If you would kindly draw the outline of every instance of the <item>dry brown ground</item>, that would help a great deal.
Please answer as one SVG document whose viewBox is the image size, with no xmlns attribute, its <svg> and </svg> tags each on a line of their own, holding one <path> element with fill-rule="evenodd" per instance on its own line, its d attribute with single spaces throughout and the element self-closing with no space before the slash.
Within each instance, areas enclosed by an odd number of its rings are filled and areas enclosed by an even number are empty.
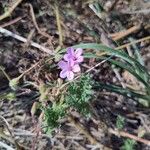
<svg viewBox="0 0 150 150">
<path fill-rule="evenodd" d="M 9 36 L 4 35 L 0 33 L 0 65 L 4 67 L 11 79 L 22 73 L 36 63 L 40 63 L 28 73 L 24 75 L 20 82 L 20 86 L 16 92 L 16 99 L 11 101 L 0 98 L 0 115 L 4 117 L 12 128 L 13 135 L 21 145 L 27 149 L 47 150 L 54 149 L 66 149 L 70 150 L 85 149 L 100 149 L 91 143 L 93 139 L 97 139 L 98 143 L 101 143 L 115 150 L 120 149 L 120 147 L 123 143 L 123 138 L 120 138 L 106 131 L 106 126 L 115 129 L 116 119 L 119 114 L 125 118 L 125 124 L 124 131 L 136 136 L 140 129 L 146 132 L 145 136 L 142 138 L 150 139 L 149 134 L 150 130 L 149 126 L 150 112 L 148 108 L 144 108 L 136 102 L 111 93 L 97 92 L 93 98 L 94 100 L 92 104 L 94 110 L 99 117 L 95 116 L 91 119 L 82 118 L 79 114 L 74 112 L 74 116 L 78 119 L 76 123 L 75 120 L 70 121 L 66 118 L 63 122 L 61 127 L 51 136 L 45 135 L 41 130 L 38 121 L 39 113 L 35 114 L 35 116 L 31 116 L 31 109 L 34 103 L 39 100 L 39 95 L 36 88 L 23 84 L 26 81 L 31 81 L 37 84 L 56 81 L 58 78 L 58 71 L 55 67 L 51 69 L 51 65 L 55 64 L 55 60 L 51 60 L 47 63 L 44 62 L 45 59 L 50 58 L 50 55 L 30 45 L 31 40 L 53 51 L 55 49 L 61 44 L 66 47 L 83 42 L 101 42 L 111 47 L 116 47 L 116 41 L 119 46 L 129 42 L 130 42 L 129 37 L 134 40 L 148 37 L 150 33 L 149 26 L 150 20 L 149 16 L 150 2 L 145 0 L 133 0 L 129 1 L 125 0 L 117 0 L 113 7 L 112 5 L 115 0 L 109 2 L 105 0 L 98 0 L 106 10 L 104 13 L 96 15 L 88 5 L 95 0 L 84 1 L 80 0 L 76 1 L 61 0 L 55 3 L 51 0 L 23 0 L 14 10 L 9 17 L 0 20 L 0 26 L 16 34 L 28 39 L 28 43 L 23 43 Z M 91 72 L 93 75 L 95 80 L 110 83 L 115 83 L 120 84 L 117 74 L 111 68 L 110 64 L 104 63 Z M 150 71 L 150 51 L 149 39 L 136 44 L 140 50 L 147 68 Z M 125 83 L 132 83 L 132 87 L 138 87 L 139 86 L 135 79 L 126 72 L 121 70 L 117 70 L 118 75 L 123 79 Z M 18 0 L 0 0 L 0 16 L 10 9 Z M 11 92 L 6 78 L 1 71 L 0 74 L 0 91 L 1 95 Z M 62 28 L 63 42 L 61 40 L 57 25 L 55 8 L 58 7 L 60 16 L 60 24 Z M 93 59 L 89 59 L 83 65 L 83 70 L 86 70 L 98 63 Z M 136 145 L 136 149 L 143 150 L 150 149 L 147 145 L 140 142 Z M 132 27 L 131 33 L 128 35 L 121 34 L 116 36 L 109 36 L 113 33 L 116 33 L 123 30 L 127 33 L 127 29 L 131 29 Z M 13 147 L 16 146 L 6 138 L 0 138 L 0 141 L 2 141 Z M 133 51 L 132 45 L 124 49 L 132 55 Z M 86 133 L 83 129 L 77 122 L 83 123 Z M 88 137 L 88 131 L 94 136 Z M 4 127 L 0 119 L 0 127 Z"/>
</svg>

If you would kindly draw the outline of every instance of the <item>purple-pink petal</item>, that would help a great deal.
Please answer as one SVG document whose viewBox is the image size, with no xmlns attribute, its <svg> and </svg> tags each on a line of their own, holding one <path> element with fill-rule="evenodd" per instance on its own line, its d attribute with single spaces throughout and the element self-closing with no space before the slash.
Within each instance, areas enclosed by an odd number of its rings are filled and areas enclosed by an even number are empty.
<svg viewBox="0 0 150 150">
<path fill-rule="evenodd" d="M 79 63 L 83 62 L 84 59 L 83 56 L 79 56 L 76 61 Z"/>
<path fill-rule="evenodd" d="M 72 67 L 72 71 L 75 72 L 80 72 L 80 66 L 77 64 L 76 64 Z"/>
<path fill-rule="evenodd" d="M 73 80 L 74 77 L 74 73 L 71 71 L 67 71 L 67 78 L 69 81 Z"/>
<path fill-rule="evenodd" d="M 73 47 L 69 47 L 68 49 L 67 47 L 67 53 L 72 56 L 74 55 L 74 48 Z"/>
<path fill-rule="evenodd" d="M 64 57 L 64 61 L 62 60 L 58 63 L 59 69 L 60 67 L 62 71 L 60 73 L 60 77 L 63 78 L 67 78 L 69 80 L 73 80 L 74 76 L 74 73 L 79 72 L 80 72 L 81 69 L 80 68 L 79 63 L 83 62 L 84 58 L 82 55 L 83 51 L 82 48 L 77 48 L 75 51 L 73 47 L 69 47 L 68 49 L 67 47 L 67 52 L 64 56 L 63 59 Z"/>
<path fill-rule="evenodd" d="M 83 51 L 83 49 L 81 48 L 77 48 L 75 52 L 75 56 L 78 57 L 82 55 Z"/>
<path fill-rule="evenodd" d="M 60 73 L 60 77 L 62 78 L 66 78 L 67 76 L 67 70 L 62 70 Z"/>
<path fill-rule="evenodd" d="M 68 69 L 71 69 L 75 64 L 74 60 L 70 59 L 68 62 Z"/>
<path fill-rule="evenodd" d="M 62 69 L 67 69 L 67 65 L 68 67 L 67 62 L 61 60 L 58 64 L 58 66 Z"/>
<path fill-rule="evenodd" d="M 63 58 L 64 58 L 65 61 L 69 61 L 70 59 L 70 55 L 69 54 L 65 54 Z"/>
</svg>

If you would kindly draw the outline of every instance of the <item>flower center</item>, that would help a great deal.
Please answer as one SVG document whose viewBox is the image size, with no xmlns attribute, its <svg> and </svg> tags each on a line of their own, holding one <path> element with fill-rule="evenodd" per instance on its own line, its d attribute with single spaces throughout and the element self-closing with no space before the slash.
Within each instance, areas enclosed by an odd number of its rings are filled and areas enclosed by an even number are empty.
<svg viewBox="0 0 150 150">
<path fill-rule="evenodd" d="M 73 60 L 76 61 L 78 59 L 74 56 L 73 55 Z"/>
<path fill-rule="evenodd" d="M 72 67 L 70 62 L 68 65 L 68 71 L 72 71 Z"/>
</svg>

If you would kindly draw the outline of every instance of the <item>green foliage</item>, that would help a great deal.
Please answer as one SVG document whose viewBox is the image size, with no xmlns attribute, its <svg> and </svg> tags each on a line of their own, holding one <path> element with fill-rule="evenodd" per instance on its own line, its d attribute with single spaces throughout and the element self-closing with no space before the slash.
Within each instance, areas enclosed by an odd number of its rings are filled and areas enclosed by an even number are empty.
<svg viewBox="0 0 150 150">
<path fill-rule="evenodd" d="M 12 92 L 11 92 L 6 95 L 6 99 L 7 99 L 11 101 L 15 99 L 16 99 L 16 94 Z"/>
<path fill-rule="evenodd" d="M 123 129 L 125 122 L 125 121 L 124 117 L 123 117 L 119 115 L 117 116 L 116 127 L 119 129 Z"/>
<path fill-rule="evenodd" d="M 150 106 L 150 85 L 149 83 L 150 79 L 150 75 L 146 68 L 143 65 L 139 59 L 136 59 L 131 57 L 125 52 L 121 50 L 116 50 L 101 44 L 93 43 L 82 43 L 84 44 L 79 44 L 72 47 L 76 48 L 91 49 L 95 50 L 91 53 L 84 54 L 85 57 L 88 58 L 97 58 L 102 60 L 106 60 L 110 62 L 112 64 L 130 72 L 136 79 L 144 85 L 144 89 L 142 94 L 139 93 L 139 91 L 136 91 L 132 89 L 127 88 L 125 89 L 120 86 L 112 85 L 108 85 L 101 83 L 99 83 L 99 86 L 95 85 L 100 88 L 100 87 L 108 90 L 134 99 L 138 101 L 139 103 L 144 104 L 144 106 Z M 110 57 L 97 56 L 96 52 L 100 52 L 98 51 L 105 52 L 106 52 L 106 55 Z M 113 59 L 113 57 L 117 58 L 118 59 Z M 60 51 L 63 52 L 63 51 L 64 50 Z M 142 100 L 142 103 L 141 102 Z"/>
<path fill-rule="evenodd" d="M 126 139 L 125 141 L 124 139 L 123 147 L 122 145 L 121 150 L 134 150 L 134 148 L 136 144 L 136 142 L 135 141 L 130 139 Z M 123 128 L 125 124 L 125 118 L 119 115 L 117 116 L 116 127 L 119 129 L 123 129 Z"/>
<path fill-rule="evenodd" d="M 136 142 L 135 141 L 130 139 L 126 139 L 124 142 L 123 147 L 122 145 L 121 150 L 134 150 L 135 148 Z"/>
<path fill-rule="evenodd" d="M 5 93 L 0 95 L 0 100 L 3 100 L 4 99 L 12 101 L 12 100 L 16 99 L 16 94 L 13 92 L 9 92 L 11 93 Z"/>
<path fill-rule="evenodd" d="M 66 104 L 62 103 L 59 102 L 59 103 L 54 102 L 52 105 L 53 106 L 49 106 L 44 109 L 45 118 L 43 119 L 45 119 L 46 131 L 47 133 L 51 133 L 54 129 L 55 128 L 59 126 L 59 120 L 65 116 L 66 114 L 66 108 L 67 108 Z"/>
<path fill-rule="evenodd" d="M 46 128 L 45 132 L 50 133 L 54 130 L 57 126 L 58 128 L 60 119 L 61 119 L 67 115 L 67 109 L 71 107 L 86 116 L 89 116 L 90 112 L 89 109 L 89 105 L 88 103 L 90 99 L 93 92 L 92 90 L 92 86 L 93 82 L 88 74 L 80 77 L 80 79 L 70 83 L 68 88 L 67 91 L 67 95 L 66 93 L 65 98 L 62 96 L 58 103 L 55 102 L 53 103 L 47 107 L 44 108 L 44 112 L 45 116 L 44 118 L 45 120 L 44 125 L 46 126 L 45 130 Z M 63 96 L 63 92 L 62 94 Z"/>
<path fill-rule="evenodd" d="M 88 116 L 89 114 L 89 106 L 88 102 L 90 99 L 93 92 L 92 90 L 92 86 L 93 82 L 89 75 L 83 75 L 85 76 L 81 76 L 80 80 L 75 82 L 73 82 L 69 85 L 68 90 L 68 91 L 67 95 L 65 99 L 67 104 L 69 104 L 67 105 L 76 109 L 76 110 L 84 115 Z"/>
<path fill-rule="evenodd" d="M 146 95 L 140 94 L 132 89 L 127 88 L 125 89 L 120 86 L 113 85 L 109 84 L 101 83 L 96 83 L 95 86 L 95 88 L 101 89 L 105 89 L 109 91 L 114 92 L 119 94 L 130 98 L 137 99 L 137 98 L 140 99 L 138 98 L 145 100 L 143 101 L 148 102 L 150 97 L 148 96 L 150 95 Z"/>
</svg>

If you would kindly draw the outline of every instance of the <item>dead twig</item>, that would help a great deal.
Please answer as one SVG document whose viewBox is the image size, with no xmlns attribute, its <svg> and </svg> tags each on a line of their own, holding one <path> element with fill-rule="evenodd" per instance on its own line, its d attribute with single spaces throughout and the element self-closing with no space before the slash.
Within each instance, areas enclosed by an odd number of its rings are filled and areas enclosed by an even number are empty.
<svg viewBox="0 0 150 150">
<path fill-rule="evenodd" d="M 24 17 L 17 17 L 17 18 L 10 21 L 1 25 L 0 26 L 0 27 L 4 28 L 3 27 L 11 26 L 10 25 L 14 24 L 22 19 Z"/>
<path fill-rule="evenodd" d="M 28 69 L 23 72 L 22 74 L 17 77 L 13 79 L 12 80 L 16 80 L 17 78 L 18 82 L 23 76 L 29 72 L 38 65 L 41 61 L 42 60 L 39 61 L 32 66 Z M 2 70 L 4 75 L 5 75 L 9 82 L 11 82 L 11 80 L 11 79 L 1 66 L 0 65 L 0 70 Z"/>
<path fill-rule="evenodd" d="M 4 75 L 7 79 L 9 82 L 11 80 L 9 76 L 5 71 L 5 70 L 1 65 L 0 68 L 1 72 L 2 71 Z"/>
<path fill-rule="evenodd" d="M 141 27 L 141 25 L 136 25 L 126 30 L 122 31 L 121 31 L 117 33 L 110 34 L 110 36 L 111 36 L 114 41 L 115 39 L 115 41 L 125 37 L 134 32 L 140 29 Z"/>
<path fill-rule="evenodd" d="M 143 38 L 142 38 L 129 43 L 127 43 L 118 47 L 114 48 L 117 50 L 121 49 L 126 48 L 126 47 L 131 45 L 134 44 L 148 40 L 150 40 L 150 36 L 148 36 Z"/>
<path fill-rule="evenodd" d="M 39 61 L 32 66 L 28 69 L 23 72 L 19 77 L 19 79 L 23 77 L 23 76 L 29 72 L 38 65 L 39 65 L 39 62 L 40 64 L 42 60 Z"/>
<path fill-rule="evenodd" d="M 136 136 L 126 132 L 122 131 L 115 130 L 111 129 L 108 129 L 109 133 L 113 134 L 119 137 L 120 137 L 120 136 L 129 138 L 134 140 L 138 142 L 140 142 L 149 146 L 150 146 L 150 141 Z"/>
<path fill-rule="evenodd" d="M 39 34 L 44 35 L 42 36 L 46 37 L 51 41 L 52 40 L 52 36 L 48 35 L 48 34 L 42 31 L 41 30 L 38 26 L 34 12 L 33 7 L 31 4 L 28 4 L 30 8 L 30 11 L 31 15 L 34 25 L 37 30 Z M 52 43 L 51 42 L 51 44 L 52 44 Z"/>
<path fill-rule="evenodd" d="M 10 31 L 0 27 L 0 33 L 4 34 L 6 36 L 10 36 L 20 41 L 25 43 L 29 41 L 25 38 L 19 35 L 15 34 Z M 55 55 L 55 53 L 51 50 L 39 44 L 32 41 L 31 42 L 31 46 L 32 46 L 39 49 L 40 50 L 45 52 L 50 55 Z"/>
<path fill-rule="evenodd" d="M 7 12 L 6 12 L 2 15 L 0 16 L 0 20 L 2 20 L 10 16 L 11 14 L 14 10 L 23 0 L 17 0 L 13 6 L 9 8 Z"/>
<path fill-rule="evenodd" d="M 94 66 L 90 68 L 85 72 L 88 73 L 93 70 L 97 67 L 101 65 L 106 62 L 108 61 L 106 60 L 108 60 L 112 57 L 108 57 L 108 58 L 100 62 Z"/>
<path fill-rule="evenodd" d="M 150 40 L 150 36 L 149 36 L 142 38 L 129 43 L 127 43 L 123 45 L 119 46 L 113 49 L 117 50 L 120 50 L 124 48 L 128 48 L 127 47 L 140 42 L 147 41 L 145 40 Z M 100 52 L 102 53 L 97 53 L 98 56 L 102 56 L 107 54 L 107 52 Z"/>
<path fill-rule="evenodd" d="M 26 51 L 30 44 L 33 36 L 35 32 L 35 29 L 32 29 L 29 34 L 27 38 L 27 41 L 24 46 L 24 51 Z"/>
</svg>

